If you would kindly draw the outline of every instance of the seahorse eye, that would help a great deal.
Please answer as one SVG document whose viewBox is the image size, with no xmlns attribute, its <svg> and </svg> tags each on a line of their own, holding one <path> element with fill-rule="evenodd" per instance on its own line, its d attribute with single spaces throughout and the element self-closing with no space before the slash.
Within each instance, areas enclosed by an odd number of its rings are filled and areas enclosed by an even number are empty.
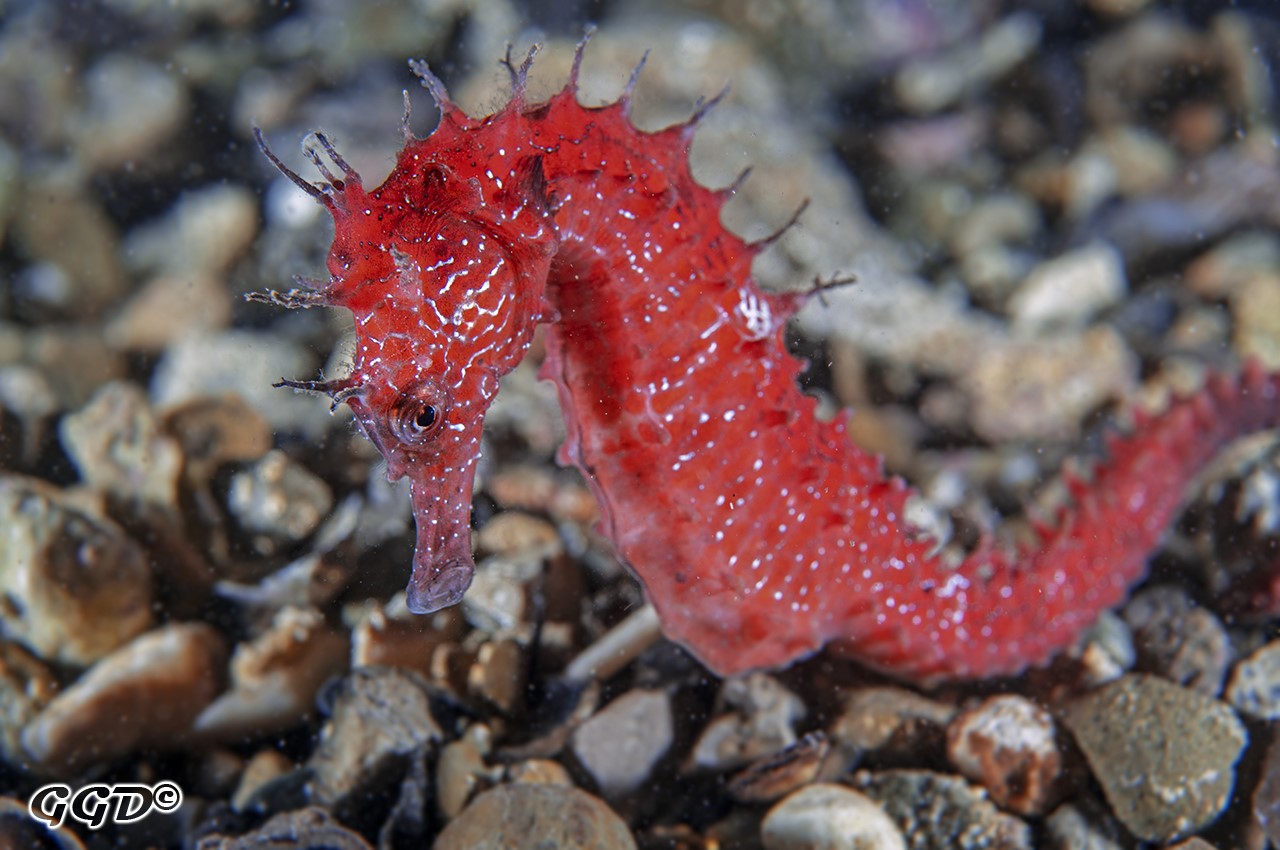
<svg viewBox="0 0 1280 850">
<path fill-rule="evenodd" d="M 402 393 L 389 423 L 396 438 L 403 443 L 413 446 L 422 446 L 428 443 L 440 428 L 444 419 L 444 399 L 431 382 L 423 382 Z"/>
</svg>

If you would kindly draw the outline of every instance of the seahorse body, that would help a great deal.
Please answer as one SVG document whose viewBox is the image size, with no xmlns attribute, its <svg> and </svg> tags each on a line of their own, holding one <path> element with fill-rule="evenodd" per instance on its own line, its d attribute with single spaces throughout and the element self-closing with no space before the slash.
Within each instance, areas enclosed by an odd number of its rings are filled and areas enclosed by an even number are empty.
<svg viewBox="0 0 1280 850">
<path fill-rule="evenodd" d="M 341 173 L 313 192 L 331 210 L 337 229 L 328 264 L 333 280 L 315 299 L 353 311 L 358 344 L 350 377 L 321 386 L 347 402 L 388 463 L 389 477 L 409 476 L 418 531 L 409 606 L 422 613 L 459 602 L 473 574 L 468 521 L 481 424 L 501 376 L 523 357 L 538 321 L 550 322 L 543 376 L 556 382 L 569 432 L 559 458 L 579 468 L 601 504 L 604 530 L 646 589 L 666 632 L 719 674 L 784 665 L 832 642 L 843 652 L 895 675 L 933 679 L 983 677 L 1017 672 L 1067 646 L 1100 612 L 1121 600 L 1174 515 L 1190 478 L 1223 443 L 1245 431 L 1276 426 L 1280 420 L 1280 378 L 1250 367 L 1239 379 L 1214 379 L 1204 392 L 1110 442 L 1110 459 L 1039 548 L 1012 556 L 984 547 L 952 571 L 903 522 L 908 488 L 847 439 L 843 422 L 821 423 L 795 381 L 802 367 L 784 348 L 783 326 L 805 297 L 765 293 L 750 276 L 757 249 L 725 230 L 718 217 L 728 191 L 711 191 L 693 180 L 686 157 L 695 121 L 654 133 L 638 131 L 627 118 L 627 96 L 605 107 L 583 108 L 576 100 L 577 65 L 566 88 L 543 104 L 524 101 L 525 62 L 508 105 L 493 116 L 473 120 L 450 102 L 437 80 L 420 70 L 442 109 L 441 125 L 426 139 L 408 139 L 389 178 L 371 192 L 326 144 Z"/>
</svg>

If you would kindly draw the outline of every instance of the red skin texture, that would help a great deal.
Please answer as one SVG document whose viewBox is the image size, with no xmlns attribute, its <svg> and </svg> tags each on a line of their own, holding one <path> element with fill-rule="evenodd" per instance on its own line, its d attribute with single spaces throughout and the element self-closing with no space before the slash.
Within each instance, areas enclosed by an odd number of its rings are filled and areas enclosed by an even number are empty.
<svg viewBox="0 0 1280 850">
<path fill-rule="evenodd" d="M 523 357 L 538 321 L 550 321 L 544 376 L 556 383 L 569 428 L 559 459 L 580 469 L 601 504 L 603 529 L 645 588 L 667 633 L 720 675 L 783 666 L 828 644 L 874 668 L 925 681 L 1013 674 L 1069 646 L 1099 613 L 1122 600 L 1175 515 L 1191 477 L 1227 440 L 1280 422 L 1280 377 L 1250 366 L 1238 379 L 1216 378 L 1196 397 L 1139 422 L 1133 435 L 1112 439 L 1109 458 L 1088 487 L 1076 486 L 1077 505 L 1035 550 L 1007 553 L 984 546 L 953 571 L 932 554 L 933 542 L 916 536 L 902 518 L 908 487 L 882 474 L 880 460 L 850 443 L 843 422 L 821 423 L 795 381 L 802 367 L 784 348 L 783 326 L 805 296 L 766 294 L 751 279 L 752 247 L 725 229 L 718 218 L 726 194 L 696 184 L 686 162 L 694 122 L 654 133 L 637 130 L 626 117 L 626 100 L 594 109 L 577 103 L 575 79 L 546 103 L 527 105 L 519 72 L 513 101 L 492 117 L 473 120 L 450 103 L 434 78 L 427 78 L 444 116 L 430 138 L 408 140 L 385 184 L 367 193 L 351 170 L 331 179 L 321 198 L 337 222 L 324 301 L 354 312 L 358 342 L 351 376 L 333 384 L 388 462 L 388 477 L 409 476 L 418 535 L 408 599 L 412 610 L 431 611 L 460 601 L 473 569 L 467 520 L 482 421 L 502 375 Z"/>
</svg>

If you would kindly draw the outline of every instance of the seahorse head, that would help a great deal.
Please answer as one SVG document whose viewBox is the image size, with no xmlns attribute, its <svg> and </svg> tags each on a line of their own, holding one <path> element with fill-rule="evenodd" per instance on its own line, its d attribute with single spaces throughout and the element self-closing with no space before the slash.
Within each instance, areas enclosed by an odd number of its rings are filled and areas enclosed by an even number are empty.
<svg viewBox="0 0 1280 850">
<path fill-rule="evenodd" d="M 335 210 L 336 234 L 329 265 L 334 274 L 333 299 L 354 312 L 357 345 L 346 399 L 362 429 L 386 459 L 389 479 L 409 478 L 417 533 L 413 575 L 407 590 L 409 609 L 424 614 L 459 602 L 474 573 L 469 521 L 474 474 L 480 452 L 482 420 L 497 392 L 499 377 L 514 367 L 527 349 L 544 304 L 542 294 L 550 258 L 550 235 L 540 243 L 512 227 L 508 207 L 481 178 L 463 178 L 446 166 L 427 162 L 423 152 L 407 150 L 384 185 L 362 197 L 349 197 Z"/>
</svg>

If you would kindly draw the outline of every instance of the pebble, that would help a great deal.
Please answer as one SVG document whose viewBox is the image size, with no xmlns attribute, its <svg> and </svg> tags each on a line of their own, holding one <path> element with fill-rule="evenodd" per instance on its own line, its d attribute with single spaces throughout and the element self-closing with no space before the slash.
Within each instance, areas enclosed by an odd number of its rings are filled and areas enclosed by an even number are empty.
<svg viewBox="0 0 1280 850">
<path fill-rule="evenodd" d="M 1280 266 L 1280 236 L 1269 232 L 1248 231 L 1229 237 L 1205 252 L 1187 265 L 1183 278 L 1188 289 L 1203 298 L 1217 300 L 1226 298 L 1235 290 L 1257 276 L 1271 273 Z"/>
<path fill-rule="evenodd" d="M 745 676 L 726 680 L 721 688 L 718 703 L 730 710 L 708 724 L 693 747 L 689 760 L 689 768 L 722 771 L 742 766 L 754 760 L 774 753 L 796 742 L 795 724 L 803 718 L 806 710 L 803 701 L 774 678 L 762 673 L 752 673 Z"/>
<path fill-rule="evenodd" d="M 575 730 L 572 740 L 572 752 L 592 778 L 606 799 L 624 796 L 642 787 L 649 780 L 652 769 L 671 747 L 674 737 L 674 724 L 670 697 L 664 690 L 635 689 L 613 700 Z"/>
<path fill-rule="evenodd" d="M 502 776 L 501 766 L 491 767 L 486 763 L 492 748 L 492 735 L 488 725 L 477 723 L 469 726 L 458 739 L 450 742 L 443 747 L 436 765 L 436 805 L 445 820 L 451 820 L 458 816 L 479 789 L 495 785 Z"/>
<path fill-rule="evenodd" d="M 248 736 L 270 734 L 293 727 L 311 714 L 318 689 L 331 677 L 344 672 L 349 654 L 346 635 L 332 630 L 317 610 L 287 607 L 280 610 L 267 630 L 256 638 L 238 644 L 231 660 L 231 687 L 201 712 L 193 727 L 205 740 L 232 741 Z"/>
<path fill-rule="evenodd" d="M 7 850 L 85 850 L 85 846 L 72 829 L 66 826 L 52 828 L 32 817 L 27 802 L 10 797 L 0 797 L 0 846 Z"/>
<path fill-rule="evenodd" d="M 352 649 L 351 667 L 395 666 L 413 671 L 430 678 L 430 660 L 437 647 L 457 643 L 464 634 L 465 624 L 457 607 L 442 610 L 430 615 L 415 615 L 407 612 L 402 591 L 387 604 L 369 603 L 349 610 L 343 615 L 350 625 Z"/>
<path fill-rule="evenodd" d="M 0 364 L 25 366 L 38 370 L 54 394 L 59 411 L 82 406 L 103 384 L 126 377 L 127 367 L 124 356 L 108 348 L 95 328 L 74 324 L 25 329 L 15 325 L 0 323 Z"/>
<path fill-rule="evenodd" d="M 820 732 L 810 732 L 801 737 L 796 743 L 774 754 L 758 759 L 733 775 L 726 784 L 726 789 L 732 798 L 743 803 L 773 802 L 816 780 L 825 766 L 831 747 L 826 735 Z M 838 766 L 830 775 L 837 775 L 845 771 Z"/>
<path fill-rule="evenodd" d="M 124 253 L 134 272 L 148 271 L 183 276 L 205 271 L 218 280 L 248 250 L 258 233 L 258 197 L 246 187 L 232 184 L 216 184 L 184 192 L 160 218 L 142 224 L 129 231 L 124 240 Z"/>
<path fill-rule="evenodd" d="M 431 712 L 428 694 L 422 680 L 410 673 L 393 668 L 357 669 L 350 673 L 337 690 L 331 716 L 321 731 L 319 743 L 306 765 L 313 777 L 307 788 L 311 801 L 334 810 L 339 817 L 349 816 L 365 805 L 368 796 L 386 787 L 391 778 L 403 772 L 410 759 L 434 746 L 443 736 Z"/>
<path fill-rule="evenodd" d="M 1022 815 L 1041 815 L 1052 800 L 1061 768 L 1061 757 L 1056 743 L 1053 719 L 1047 712 L 1023 697 L 1015 695 L 1001 695 L 989 698 L 978 705 L 959 714 L 948 728 L 947 741 L 948 759 L 963 775 L 983 785 L 997 804 Z"/>
<path fill-rule="evenodd" d="M 1219 695 L 1232 659 L 1232 648 L 1226 629 L 1212 612 L 1197 605 L 1180 586 L 1154 586 L 1138 592 L 1124 608 L 1123 615 L 1132 630 L 1138 670 L 1156 673 L 1171 681 L 1211 696 Z"/>
<path fill-rule="evenodd" d="M 87 405 L 63 418 L 59 429 L 63 445 L 75 464 L 84 483 L 127 505 L 158 509 L 174 517 L 178 514 L 178 485 L 182 473 L 183 461 L 180 444 L 162 430 L 142 390 L 134 384 L 116 381 L 101 386 Z"/>
<path fill-rule="evenodd" d="M 228 489 L 228 510 L 240 529 L 247 534 L 260 554 L 269 556 L 292 547 L 312 534 L 334 506 L 334 498 L 328 483 L 280 450 L 272 450 L 232 476 Z"/>
<path fill-rule="evenodd" d="M 1034 50 L 1040 41 L 1041 26 L 1038 18 L 1029 12 L 1010 15 L 989 28 L 981 37 L 942 54 L 909 62 L 894 78 L 893 89 L 899 102 L 910 111 L 917 113 L 932 113 L 947 107 L 972 90 L 987 86 L 1007 73 Z"/>
<path fill-rule="evenodd" d="M 161 274 L 149 280 L 126 300 L 103 327 L 103 339 L 116 350 L 155 354 L 161 352 L 169 345 L 188 336 L 212 333 L 220 330 L 229 324 L 232 318 L 232 304 L 229 289 L 223 279 L 202 269 L 191 269 L 186 271 Z"/>
<path fill-rule="evenodd" d="M 1232 293 L 1230 301 L 1232 314 L 1236 321 L 1234 340 L 1235 346 L 1241 357 L 1258 359 L 1267 370 L 1280 370 L 1280 272 L 1274 271 L 1251 278 Z"/>
<path fill-rule="evenodd" d="M 890 686 L 857 688 L 845 698 L 841 712 L 829 730 L 832 739 L 854 760 L 873 754 L 879 759 L 892 760 L 913 754 L 942 754 L 946 729 L 956 712 L 955 708 L 904 689 Z"/>
<path fill-rule="evenodd" d="M 1081 326 L 1106 309 L 1120 303 L 1128 290 L 1122 258 L 1114 248 L 1104 243 L 1098 242 L 1053 258 L 1034 268 L 1020 287 L 1010 298 L 1009 311 L 1016 330 L 1025 333 L 1038 333 L 1047 328 Z"/>
<path fill-rule="evenodd" d="M 436 840 L 432 850 L 541 850 L 554 847 L 564 850 L 635 850 L 636 842 L 622 819 L 597 798 L 576 788 L 542 784 L 507 784 L 482 793 L 456 818 L 448 824 Z"/>
<path fill-rule="evenodd" d="M 897 825 L 912 850 L 1020 850 L 1033 848 L 1030 827 L 1018 818 L 998 811 L 984 793 L 961 778 L 922 770 L 885 770 L 872 774 L 861 772 L 854 777 L 857 788 L 879 803 Z"/>
<path fill-rule="evenodd" d="M 1136 358 L 1115 330 L 1102 324 L 1077 335 L 1051 335 L 1014 339 L 1003 345 L 993 345 L 979 356 L 970 370 L 956 377 L 969 399 L 975 429 L 981 436 L 993 442 L 1063 440 L 1075 439 L 1085 416 L 1112 399 L 1127 396 L 1134 388 L 1137 366 Z"/>
<path fill-rule="evenodd" d="M 198 481 L 207 479 L 224 464 L 250 461 L 263 455 L 273 445 L 270 424 L 237 393 L 201 396 L 160 411 L 166 432 L 173 434 L 181 442 L 187 477 Z"/>
<path fill-rule="evenodd" d="M 550 759 L 530 759 L 512 764 L 506 771 L 506 779 L 511 783 L 552 784 L 568 787 L 573 786 L 573 781 L 567 769 L 558 762 Z"/>
<path fill-rule="evenodd" d="M 176 67 L 167 69 L 147 61 L 129 51 L 111 52 L 83 73 L 88 102 L 79 118 L 77 155 L 91 170 L 110 170 L 131 164 L 141 166 L 146 158 L 174 135 L 185 119 L 190 102 Z"/>
<path fill-rule="evenodd" d="M 294 770 L 296 766 L 287 756 L 275 749 L 267 748 L 255 753 L 244 766 L 235 789 L 230 799 L 232 809 L 239 812 L 256 811 L 261 792 L 276 780 Z"/>
<path fill-rule="evenodd" d="M 511 714 L 520 704 L 525 692 L 525 683 L 528 672 L 528 638 L 505 633 L 482 643 L 476 651 L 474 660 L 467 671 L 466 684 L 467 692 L 493 706 L 503 713 Z"/>
<path fill-rule="evenodd" d="M 204 623 L 172 623 L 150 631 L 104 658 L 51 701 L 22 732 L 22 746 L 43 772 L 68 777 L 92 765 L 104 764 L 142 748 L 169 750 L 183 746 L 190 738 L 193 721 L 220 690 L 227 650 L 223 636 Z"/>
<path fill-rule="evenodd" d="M 1229 801 L 1235 778 L 1235 765 L 1247 741 L 1247 732 L 1230 707 L 1203 694 L 1153 676 L 1128 675 L 1074 701 L 1067 709 L 1063 720 L 1076 739 L 1118 819 L 1133 833 L 1144 840 L 1166 842 L 1193 833 L 1216 818 Z"/>
<path fill-rule="evenodd" d="M 22 729 L 56 696 L 59 689 L 59 681 L 52 669 L 19 644 L 9 641 L 0 641 L 0 761 L 29 770 L 28 760 L 21 744 Z"/>
<path fill-rule="evenodd" d="M 1089 687 L 1095 687 L 1118 678 L 1133 668 L 1137 656 L 1131 631 L 1127 623 L 1114 612 L 1105 611 L 1085 633 L 1083 647 L 1080 653 L 1082 684 Z"/>
<path fill-rule="evenodd" d="M 15 230 L 16 241 L 28 257 L 48 264 L 64 277 L 60 279 L 46 275 L 29 282 L 53 282 L 54 286 L 22 287 L 14 292 L 15 308 L 20 314 L 94 319 L 126 293 L 127 279 L 120 260 L 119 239 L 115 225 L 98 202 L 82 187 L 80 175 L 64 172 L 41 172 L 25 176 L 26 190 L 19 204 Z"/>
<path fill-rule="evenodd" d="M 1059 807 L 1045 819 L 1045 833 L 1048 847 L 1058 850 L 1123 850 L 1131 845 L 1123 829 L 1109 814 L 1101 810 L 1101 804 L 1086 808 L 1068 804 Z"/>
<path fill-rule="evenodd" d="M 25 645 L 46 661 L 86 667 L 129 642 L 152 626 L 152 574 L 146 553 L 112 521 L 86 511 L 56 487 L 39 480 L 9 475 L 0 477 L 0 584 L 5 590 L 5 602 L 0 611 L 4 634 Z"/>
<path fill-rule="evenodd" d="M 360 834 L 336 822 L 330 813 L 319 807 L 312 806 L 307 808 L 278 814 L 260 827 L 241 836 L 211 835 L 201 838 L 195 845 L 195 850 L 264 850 L 287 847 L 291 850 L 374 850 L 372 846 Z"/>
<path fill-rule="evenodd" d="M 906 850 L 907 845 L 900 830 L 882 807 L 864 795 L 844 786 L 824 783 L 808 786 L 790 795 L 770 809 L 761 826 L 761 839 L 765 850 Z"/>
<path fill-rule="evenodd" d="M 1273 846 L 1280 846 L 1280 737 L 1275 736 L 1274 728 L 1259 767 L 1260 778 L 1252 796 L 1251 805 L 1253 817 Z"/>
<path fill-rule="evenodd" d="M 1224 698 L 1245 715 L 1264 720 L 1275 720 L 1280 718 L 1280 641 L 1271 641 L 1234 665 Z"/>
<path fill-rule="evenodd" d="M 161 407 L 185 403 L 204 396 L 237 393 L 276 430 L 318 438 L 334 423 L 328 398 L 272 387 L 282 375 L 293 378 L 315 378 L 315 358 L 303 347 L 269 331 L 236 330 L 212 335 L 197 334 L 179 339 L 167 349 L 155 369 L 150 387 L 153 403 Z"/>
</svg>

